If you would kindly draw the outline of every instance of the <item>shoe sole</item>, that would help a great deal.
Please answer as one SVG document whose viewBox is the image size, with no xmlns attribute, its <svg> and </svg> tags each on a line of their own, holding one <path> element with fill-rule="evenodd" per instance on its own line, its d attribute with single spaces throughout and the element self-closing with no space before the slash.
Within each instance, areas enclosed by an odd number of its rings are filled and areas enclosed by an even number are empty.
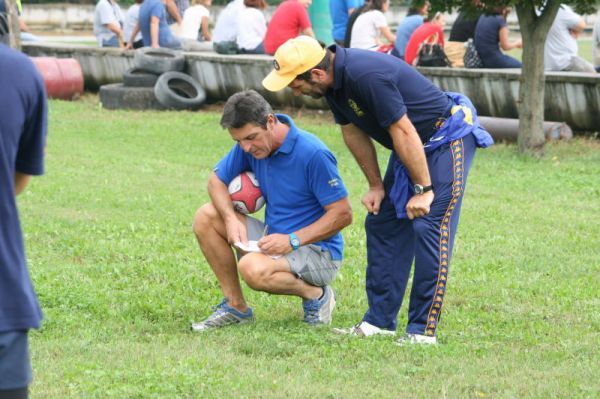
<svg viewBox="0 0 600 399">
<path fill-rule="evenodd" d="M 332 321 L 332 315 L 334 308 L 335 310 L 336 303 L 335 292 L 330 288 L 331 293 L 332 297 L 328 304 L 328 312 L 329 316 L 328 320 L 323 320 L 321 324 L 323 324 L 330 325 Z"/>
</svg>

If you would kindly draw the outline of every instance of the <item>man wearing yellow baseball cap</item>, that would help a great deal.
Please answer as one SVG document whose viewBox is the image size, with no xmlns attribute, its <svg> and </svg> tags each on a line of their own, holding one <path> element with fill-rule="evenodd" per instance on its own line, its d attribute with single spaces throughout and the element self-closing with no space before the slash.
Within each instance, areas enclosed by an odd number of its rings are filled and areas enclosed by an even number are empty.
<svg viewBox="0 0 600 399">
<path fill-rule="evenodd" d="M 478 124 L 476 111 L 468 98 L 458 93 L 444 93 L 414 68 L 396 57 L 367 50 L 343 48 L 335 45 L 325 49 L 313 38 L 297 37 L 283 44 L 275 54 L 274 69 L 263 81 L 263 87 L 274 92 L 289 86 L 296 95 L 302 94 L 325 99 L 341 129 L 345 142 L 368 180 L 368 190 L 361 200 L 369 212 L 365 222 L 368 264 L 366 274 L 366 285 L 369 307 L 361 322 L 353 327 L 335 331 L 359 336 L 394 335 L 397 325 L 397 315 L 402 303 L 413 261 L 415 266 L 406 333 L 397 343 L 435 344 L 437 327 L 445 295 L 450 260 L 467 176 L 476 147 L 486 147 L 493 144 L 492 137 Z M 392 151 L 385 176 L 381 176 L 373 140 Z"/>
<path fill-rule="evenodd" d="M 278 91 L 286 87 L 298 76 L 312 68 L 321 62 L 325 57 L 326 51 L 317 40 L 308 36 L 299 36 L 288 41 L 279 47 L 275 54 L 274 69 L 262 82 L 264 87 L 271 91 Z"/>
</svg>

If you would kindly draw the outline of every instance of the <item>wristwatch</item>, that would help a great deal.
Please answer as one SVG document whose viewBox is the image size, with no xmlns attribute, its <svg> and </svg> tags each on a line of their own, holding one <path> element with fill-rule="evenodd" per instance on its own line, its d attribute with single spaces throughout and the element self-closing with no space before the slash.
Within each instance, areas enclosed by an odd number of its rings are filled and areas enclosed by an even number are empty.
<svg viewBox="0 0 600 399">
<path fill-rule="evenodd" d="M 419 194 L 419 195 L 429 191 L 433 190 L 433 185 L 423 186 L 419 184 L 414 184 L 414 190 L 415 194 Z"/>
<path fill-rule="evenodd" d="M 295 250 L 299 249 L 300 245 L 300 241 L 298 237 L 293 233 L 291 233 L 289 234 L 290 244 L 293 250 Z"/>
</svg>

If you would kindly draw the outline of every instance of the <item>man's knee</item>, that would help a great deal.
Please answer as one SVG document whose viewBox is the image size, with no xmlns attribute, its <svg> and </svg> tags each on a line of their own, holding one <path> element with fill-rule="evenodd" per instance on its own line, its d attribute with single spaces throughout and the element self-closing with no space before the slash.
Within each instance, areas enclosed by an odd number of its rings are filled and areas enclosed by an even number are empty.
<svg viewBox="0 0 600 399">
<path fill-rule="evenodd" d="M 268 286 L 268 282 L 269 274 L 266 268 L 262 263 L 259 256 L 255 254 L 248 254 L 241 258 L 238 265 L 238 269 L 242 277 L 249 287 L 255 290 L 264 291 Z"/>
<path fill-rule="evenodd" d="M 218 213 L 216 209 L 212 203 L 208 203 L 201 206 L 196 212 L 194 216 L 193 223 L 192 227 L 195 234 L 199 237 L 206 233 L 210 227 L 214 225 L 214 220 L 219 217 Z"/>
</svg>

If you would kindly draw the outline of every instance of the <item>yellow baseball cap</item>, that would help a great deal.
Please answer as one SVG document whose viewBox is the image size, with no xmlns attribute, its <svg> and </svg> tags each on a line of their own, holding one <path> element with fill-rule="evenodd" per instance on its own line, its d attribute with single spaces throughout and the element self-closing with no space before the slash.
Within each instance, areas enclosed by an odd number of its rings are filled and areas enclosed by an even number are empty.
<svg viewBox="0 0 600 399">
<path fill-rule="evenodd" d="M 281 90 L 287 86 L 299 75 L 307 71 L 320 63 L 326 55 L 326 51 L 317 40 L 308 36 L 302 35 L 295 38 L 290 39 L 280 46 L 275 53 L 273 62 L 274 68 L 264 79 L 262 83 L 267 90 L 275 92 Z"/>
</svg>

